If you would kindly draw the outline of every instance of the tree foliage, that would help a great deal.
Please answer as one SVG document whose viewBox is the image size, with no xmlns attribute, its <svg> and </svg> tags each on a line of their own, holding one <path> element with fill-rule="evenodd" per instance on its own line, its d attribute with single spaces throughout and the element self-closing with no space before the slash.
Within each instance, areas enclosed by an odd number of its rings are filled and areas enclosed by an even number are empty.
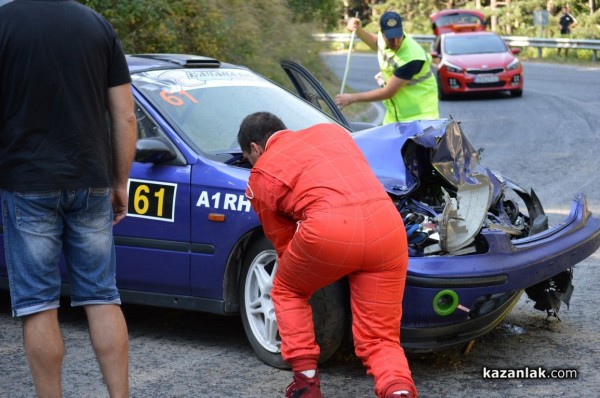
<svg viewBox="0 0 600 398">
<path fill-rule="evenodd" d="M 246 65 L 284 84 L 287 80 L 278 64 L 281 59 L 291 59 L 308 65 L 320 67 L 319 46 L 310 36 L 321 24 L 310 19 L 308 14 L 295 20 L 295 15 L 286 0 L 174 0 L 79 0 L 106 17 L 115 28 L 127 53 L 179 53 L 198 54 L 216 58 L 223 62 Z M 321 18 L 322 13 L 316 12 L 312 18 Z"/>
<path fill-rule="evenodd" d="M 558 21 L 560 17 L 560 11 L 563 6 L 568 6 L 571 12 L 578 22 L 572 33 L 573 37 L 578 38 L 596 39 L 600 38 L 600 14 L 597 0 L 511 0 L 495 1 L 495 8 L 490 0 L 395 0 L 381 1 L 339 0 L 351 10 L 359 11 L 364 25 L 371 23 L 370 30 L 378 30 L 377 23 L 382 13 L 388 10 L 397 11 L 403 18 L 406 32 L 417 34 L 431 34 L 430 14 L 437 11 L 453 8 L 466 9 L 477 9 L 483 12 L 486 17 L 489 28 L 503 35 L 518 35 L 534 37 L 539 35 L 540 31 L 538 27 L 534 25 L 534 11 L 541 10 L 548 11 L 549 18 L 548 25 L 542 32 L 545 37 L 559 37 Z"/>
<path fill-rule="evenodd" d="M 342 4 L 337 0 L 287 0 L 288 5 L 293 14 L 293 21 L 305 23 L 310 22 L 315 22 L 321 25 L 326 30 L 328 30 L 336 27 L 339 21 Z"/>
<path fill-rule="evenodd" d="M 245 65 L 283 84 L 288 81 L 278 64 L 281 59 L 291 59 L 306 66 L 322 80 L 331 78 L 319 58 L 320 44 L 312 40 L 311 33 L 331 29 L 345 32 L 345 18 L 358 12 L 367 30 L 377 31 L 379 18 L 387 9 L 394 9 L 402 15 L 406 32 L 416 34 L 431 34 L 430 13 L 449 8 L 476 9 L 478 4 L 488 19 L 497 21 L 496 31 L 501 34 L 535 36 L 539 33 L 533 22 L 533 11 L 548 9 L 550 16 L 549 26 L 543 33 L 548 37 L 558 37 L 558 12 L 564 3 L 560 0 L 497 0 L 504 5 L 492 9 L 490 0 L 271 0 L 101 0 L 79 0 L 102 14 L 113 24 L 127 53 L 142 53 L 159 52 L 199 54 L 216 58 L 222 61 Z M 598 0 L 566 0 L 578 22 L 572 36 L 580 38 L 600 38 L 600 11 L 591 12 Z"/>
</svg>

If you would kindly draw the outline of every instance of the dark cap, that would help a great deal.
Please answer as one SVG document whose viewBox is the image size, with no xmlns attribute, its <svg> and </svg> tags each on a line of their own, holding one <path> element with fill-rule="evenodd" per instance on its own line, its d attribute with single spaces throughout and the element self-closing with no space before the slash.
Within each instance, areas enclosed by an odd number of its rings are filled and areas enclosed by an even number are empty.
<svg viewBox="0 0 600 398">
<path fill-rule="evenodd" d="M 399 14 L 395 12 L 385 12 L 380 19 L 380 27 L 383 34 L 385 38 L 389 39 L 402 38 L 403 36 L 402 20 Z"/>
</svg>

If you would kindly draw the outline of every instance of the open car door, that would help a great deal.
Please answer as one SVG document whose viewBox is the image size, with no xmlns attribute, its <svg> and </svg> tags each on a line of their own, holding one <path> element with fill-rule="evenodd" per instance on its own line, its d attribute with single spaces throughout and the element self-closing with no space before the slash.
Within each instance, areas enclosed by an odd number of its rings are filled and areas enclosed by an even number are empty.
<svg viewBox="0 0 600 398">
<path fill-rule="evenodd" d="M 298 94 L 298 96 L 324 112 L 334 119 L 340 124 L 351 131 L 356 131 L 374 127 L 374 125 L 360 122 L 349 122 L 337 106 L 332 98 L 325 90 L 320 83 L 310 72 L 300 65 L 293 61 L 287 60 L 282 60 L 281 66 L 290 79 Z"/>
</svg>

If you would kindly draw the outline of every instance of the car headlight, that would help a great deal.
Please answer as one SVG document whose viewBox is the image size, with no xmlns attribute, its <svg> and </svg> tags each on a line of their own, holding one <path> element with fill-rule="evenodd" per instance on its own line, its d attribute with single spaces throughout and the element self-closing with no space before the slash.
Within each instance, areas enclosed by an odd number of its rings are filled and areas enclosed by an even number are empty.
<svg viewBox="0 0 600 398">
<path fill-rule="evenodd" d="M 445 62 L 445 66 L 448 72 L 455 73 L 461 73 L 463 72 L 463 68 L 459 67 L 448 62 Z"/>
<path fill-rule="evenodd" d="M 507 70 L 513 70 L 518 68 L 520 64 L 520 63 L 518 59 L 514 59 L 507 67 Z"/>
</svg>

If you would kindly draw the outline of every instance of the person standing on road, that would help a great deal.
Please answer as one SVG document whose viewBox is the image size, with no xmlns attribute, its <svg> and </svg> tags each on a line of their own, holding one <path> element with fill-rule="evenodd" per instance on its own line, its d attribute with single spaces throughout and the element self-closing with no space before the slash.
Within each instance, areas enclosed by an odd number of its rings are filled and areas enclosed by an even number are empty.
<svg viewBox="0 0 600 398">
<path fill-rule="evenodd" d="M 567 6 L 562 6 L 562 13 L 559 19 L 559 26 L 561 37 L 566 38 L 571 38 L 571 30 L 577 23 L 576 19 L 570 14 Z M 565 56 L 569 55 L 568 54 L 568 48 L 565 48 Z M 562 49 L 558 48 L 557 52 L 559 56 Z"/>
<path fill-rule="evenodd" d="M 380 72 L 376 77 L 379 88 L 364 92 L 339 94 L 335 96 L 335 101 L 338 106 L 343 107 L 356 102 L 365 102 L 382 101 L 387 111 L 382 124 L 427 119 L 439 119 L 438 88 L 436 78 L 431 69 L 431 56 L 411 37 L 404 34 L 401 16 L 395 12 L 389 11 L 384 13 L 380 19 L 380 32 L 376 35 L 366 31 L 362 28 L 360 18 L 351 18 L 346 27 L 351 31 L 355 31 L 359 38 L 371 48 L 377 51 Z"/>
<path fill-rule="evenodd" d="M 335 124 L 321 124 L 296 132 L 289 130 L 277 116 L 267 112 L 257 112 L 243 119 L 238 135 L 238 141 L 245 157 L 252 166 L 246 194 L 262 224 L 266 237 L 271 240 L 277 253 L 278 263 L 271 293 L 282 343 L 281 348 L 283 359 L 290 363 L 294 373 L 293 381 L 286 390 L 286 398 L 322 398 L 317 363 L 320 351 L 315 338 L 310 298 L 314 292 L 346 276 L 350 285 L 355 351 L 374 380 L 376 395 L 381 398 L 416 397 L 417 393 L 405 355 L 400 343 L 400 325 L 408 259 L 406 232 L 400 215 L 350 134 Z"/>
<path fill-rule="evenodd" d="M 136 126 L 128 67 L 119 39 L 108 21 L 88 7 L 71 0 L 15 0 L 0 7 L 0 156 L 0 188 L 5 252 L 13 316 L 22 318 L 24 346 L 37 395 L 41 397 L 62 397 L 61 369 L 65 348 L 58 320 L 61 279 L 59 260 L 63 253 L 69 280 L 72 306 L 83 306 L 87 316 L 90 338 L 111 398 L 128 397 L 128 332 L 115 282 L 115 252 L 112 227 L 127 215 L 127 182 L 135 148 Z"/>
</svg>

